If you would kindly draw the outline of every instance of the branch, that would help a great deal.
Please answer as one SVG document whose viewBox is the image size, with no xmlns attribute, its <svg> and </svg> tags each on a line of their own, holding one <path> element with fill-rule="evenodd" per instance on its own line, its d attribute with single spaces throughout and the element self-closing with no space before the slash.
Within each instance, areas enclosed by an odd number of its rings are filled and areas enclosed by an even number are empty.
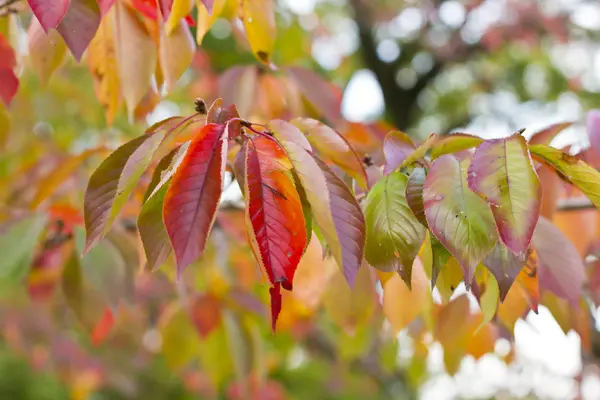
<svg viewBox="0 0 600 400">
<path fill-rule="evenodd" d="M 1 3 L 0 4 L 0 16 L 3 16 L 12 13 L 14 13 L 18 12 L 18 9 L 11 6 L 18 4 L 17 3 L 21 0 L 7 0 Z"/>
<path fill-rule="evenodd" d="M 580 197 L 575 198 L 567 198 L 559 200 L 557 206 L 557 211 L 566 211 L 564 212 L 584 210 L 596 209 L 596 207 L 588 198 Z"/>
</svg>

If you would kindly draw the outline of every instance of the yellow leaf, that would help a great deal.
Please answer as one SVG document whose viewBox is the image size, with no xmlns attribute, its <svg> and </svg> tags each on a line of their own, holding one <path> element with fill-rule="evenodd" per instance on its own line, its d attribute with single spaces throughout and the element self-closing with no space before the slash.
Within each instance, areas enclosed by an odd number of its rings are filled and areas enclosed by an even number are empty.
<svg viewBox="0 0 600 400">
<path fill-rule="evenodd" d="M 147 93 L 150 87 L 155 68 L 157 55 L 155 43 L 147 29 L 139 20 L 132 9 L 126 3 L 118 2 L 114 6 L 115 14 L 115 34 L 114 41 L 116 48 L 118 67 L 123 96 L 127 107 L 129 118 L 133 121 L 134 112 L 137 106 Z"/>
<path fill-rule="evenodd" d="M 242 0 L 243 12 L 243 20 L 247 38 L 252 51 L 260 61 L 268 65 L 270 62 L 275 41 L 276 33 L 274 10 L 273 0 Z"/>
<path fill-rule="evenodd" d="M 36 18 L 32 18 L 28 31 L 28 40 L 29 60 L 39 79 L 42 86 L 46 86 L 53 72 L 60 67 L 64 61 L 67 47 L 57 30 L 51 30 L 46 34 Z"/>
<path fill-rule="evenodd" d="M 215 0 L 213 5 L 212 14 L 209 14 L 205 6 L 201 0 L 196 0 L 197 11 L 196 32 L 196 41 L 198 45 L 201 45 L 204 37 L 214 22 L 223 12 L 224 8 L 226 4 L 226 0 Z"/>
<path fill-rule="evenodd" d="M 441 296 L 444 303 L 448 302 L 454 291 L 463 279 L 462 271 L 458 262 L 454 257 L 450 257 L 446 263 L 441 269 L 436 282 L 436 286 Z"/>
<path fill-rule="evenodd" d="M 332 320 L 349 334 L 354 334 L 356 327 L 368 323 L 375 311 L 377 301 L 374 282 L 371 275 L 371 268 L 364 263 L 361 267 L 356 277 L 354 288 L 350 289 L 342 272 L 337 267 L 328 285 L 323 301 L 324 309 Z"/>
<path fill-rule="evenodd" d="M 120 104 L 121 98 L 119 76 L 114 38 L 113 23 L 115 14 L 113 9 L 104 17 L 94 38 L 91 42 L 88 48 L 88 65 L 91 73 L 94 79 L 94 88 L 96 96 L 104 108 L 107 125 L 111 125 L 118 110 Z"/>
<path fill-rule="evenodd" d="M 165 25 L 166 34 L 170 35 L 174 32 L 181 20 L 187 16 L 192 11 L 194 4 L 194 0 L 174 0 L 172 4 L 171 11 L 169 15 L 168 19 Z"/>
<path fill-rule="evenodd" d="M 487 273 L 487 279 L 485 292 L 481 296 L 480 304 L 483 315 L 483 318 L 480 324 L 475 331 L 475 333 L 478 333 L 480 329 L 494 318 L 496 311 L 498 307 L 499 295 L 500 295 L 498 282 L 495 278 L 491 273 Z"/>
<path fill-rule="evenodd" d="M 384 285 L 383 306 L 383 311 L 396 334 L 405 328 L 425 310 L 430 295 L 429 282 L 421 265 L 419 258 L 417 258 L 413 265 L 411 285 L 412 283 L 412 289 L 411 291 L 396 272 Z"/>
<path fill-rule="evenodd" d="M 79 155 L 70 157 L 62 162 L 42 180 L 38 186 L 37 191 L 30 205 L 30 209 L 34 209 L 49 197 L 70 177 L 74 174 L 84 161 L 88 159 L 91 156 L 105 151 L 105 148 L 96 148 L 85 151 Z"/>
<path fill-rule="evenodd" d="M 4 104 L 5 103 L 0 102 L 0 149 L 3 149 L 5 147 L 11 127 L 11 120 L 10 115 Z"/>
<path fill-rule="evenodd" d="M 166 91 L 172 90 L 181 76 L 187 69 L 191 63 L 195 49 L 195 43 L 187 23 L 182 19 L 169 36 L 165 31 L 161 29 L 161 34 L 159 48 L 159 58 Z"/>
<path fill-rule="evenodd" d="M 162 340 L 162 352 L 169 367 L 175 370 L 183 367 L 195 358 L 199 356 L 201 345 L 200 338 L 193 325 L 189 314 L 176 303 L 172 303 L 163 314 L 159 323 Z"/>
</svg>

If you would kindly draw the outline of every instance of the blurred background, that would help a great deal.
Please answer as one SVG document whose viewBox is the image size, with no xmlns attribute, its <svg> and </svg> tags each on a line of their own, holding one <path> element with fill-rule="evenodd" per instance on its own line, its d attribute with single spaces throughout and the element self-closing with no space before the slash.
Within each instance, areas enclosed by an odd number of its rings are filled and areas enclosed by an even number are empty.
<svg viewBox="0 0 600 400">
<path fill-rule="evenodd" d="M 140 134 L 150 125 L 171 116 L 192 114 L 196 97 L 211 102 L 219 97 L 236 104 L 242 117 L 256 122 L 307 115 L 325 120 L 345 135 L 362 154 L 381 158 L 381 140 L 390 129 L 402 129 L 419 142 L 432 133 L 468 132 L 487 138 L 507 136 L 524 127 L 527 136 L 556 123 L 573 122 L 556 137 L 552 145 L 581 151 L 589 147 L 585 123 L 586 111 L 600 107 L 600 3 L 595 0 L 276 0 L 277 39 L 272 71 L 258 65 L 240 36 L 241 27 L 235 7 L 225 7 L 216 17 L 176 88 L 161 96 L 150 90 L 130 120 L 122 106 L 109 127 L 85 58 L 79 65 L 68 55 L 46 84 L 29 61 L 27 31 L 32 15 L 26 12 L 5 16 L 3 23 L 21 57 L 19 67 L 20 89 L 9 110 L 0 109 L 0 224 L 8 218 L 8 209 L 45 209 L 48 219 L 34 219 L 15 236 L 0 242 L 0 254 L 14 254 L 26 273 L 0 270 L 0 399 L 246 399 L 547 399 L 600 399 L 596 328 L 597 251 L 600 223 L 596 210 L 557 211 L 554 220 L 590 263 L 590 297 L 577 316 L 558 299 L 544 296 L 537 314 L 512 303 L 513 311 L 466 342 L 450 342 L 438 331 L 463 332 L 471 320 L 452 320 L 445 326 L 430 329 L 423 310 L 443 302 L 445 294 L 408 291 L 398 277 L 385 277 L 385 285 L 396 289 L 387 297 L 381 283 L 372 289 L 373 276 L 366 267 L 357 290 L 350 292 L 336 266 L 323 258 L 319 241 L 312 242 L 298 270 L 294 293 L 286 294 L 276 336 L 269 331 L 266 283 L 247 248 L 238 185 L 228 187 L 206 255 L 176 283 L 171 261 L 154 273 L 144 271 L 134 226 L 144 191 L 141 187 L 124 209 L 118 228 L 80 262 L 70 255 L 81 252 L 83 238 L 81 204 L 88 177 L 109 150 Z M 466 297 L 475 316 L 480 306 L 461 284 L 450 291 L 452 298 Z M 458 348 L 456 368 L 449 372 L 448 349 Z M 578 196 L 561 186 L 556 197 Z M 69 246 L 54 246 L 63 234 L 70 240 Z"/>
</svg>

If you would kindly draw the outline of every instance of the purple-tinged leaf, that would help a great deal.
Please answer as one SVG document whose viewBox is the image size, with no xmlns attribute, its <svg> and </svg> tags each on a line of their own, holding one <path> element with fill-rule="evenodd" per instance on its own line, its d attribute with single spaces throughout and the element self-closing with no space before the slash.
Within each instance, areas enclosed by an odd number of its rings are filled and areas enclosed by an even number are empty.
<svg viewBox="0 0 600 400">
<path fill-rule="evenodd" d="M 236 66 L 229 69 L 220 75 L 218 83 L 219 88 L 218 93 L 225 103 L 230 104 L 235 104 L 241 116 L 247 117 L 251 113 L 256 101 L 256 94 L 258 78 L 258 69 L 254 66 Z"/>
<path fill-rule="evenodd" d="M 35 16 L 37 18 L 44 30 L 46 32 L 57 27 L 67 12 L 69 5 L 69 0 L 27 0 L 27 1 Z"/>
<path fill-rule="evenodd" d="M 581 258 L 576 249 L 564 234 L 553 224 L 548 220 L 542 217 L 539 220 L 533 235 L 532 245 L 537 254 L 538 260 L 538 273 L 540 289 L 550 290 L 555 294 L 570 301 L 573 306 L 577 307 L 578 301 L 585 279 L 585 268 Z"/>
<path fill-rule="evenodd" d="M 68 9 L 57 28 L 74 57 L 79 62 L 84 52 L 94 37 L 100 24 L 101 16 L 97 0 L 71 0 Z"/>
<path fill-rule="evenodd" d="M 497 280 L 500 292 L 500 301 L 503 301 L 517 276 L 522 269 L 526 262 L 526 255 L 514 255 L 503 243 L 498 242 L 490 254 L 483 259 L 483 265 L 487 267 Z"/>
<path fill-rule="evenodd" d="M 209 14 L 212 14 L 212 11 L 215 0 L 201 0 L 204 5 L 206 8 Z"/>
<path fill-rule="evenodd" d="M 468 189 L 466 179 L 469 160 L 459 161 L 451 155 L 445 155 L 435 160 L 425 180 L 423 198 L 426 218 L 430 230 L 458 261 L 463 271 L 466 286 L 470 287 L 477 265 L 491 252 L 497 241 L 497 233 L 495 228 L 492 214 L 487 203 Z"/>
<path fill-rule="evenodd" d="M 547 145 L 561 132 L 568 127 L 572 126 L 572 122 L 565 122 L 551 125 L 544 129 L 533 134 L 529 141 L 529 145 L 542 144 Z"/>
<path fill-rule="evenodd" d="M 591 146 L 591 147 L 596 153 L 600 155 L 600 109 L 591 109 L 587 114 L 586 122 L 587 126 L 587 132 Z"/>
<path fill-rule="evenodd" d="M 471 189 L 489 203 L 502 241 L 514 254 L 524 256 L 528 249 L 539 215 L 542 195 L 540 182 L 532 164 L 526 141 L 519 133 L 508 138 L 488 140 L 479 145 L 470 164 L 467 181 Z"/>
<path fill-rule="evenodd" d="M 407 181 L 405 195 L 408 206 L 414 215 L 420 223 L 427 227 L 427 221 L 425 215 L 423 199 L 423 189 L 426 176 L 425 169 L 418 167 L 413 170 Z"/>
<path fill-rule="evenodd" d="M 204 250 L 206 242 L 214 221 L 222 189 L 227 156 L 227 133 L 223 125 L 209 124 L 201 128 L 196 134 L 189 146 L 185 156 L 171 179 L 164 201 L 163 214 L 166 229 L 176 256 L 178 276 L 180 276 L 186 266 L 197 260 Z"/>
<path fill-rule="evenodd" d="M 290 122 L 303 132 L 304 132 L 310 143 L 319 153 L 325 159 L 332 162 L 357 181 L 361 187 L 367 188 L 367 176 L 362 162 L 355 151 L 344 137 L 338 132 L 326 125 L 316 120 L 308 118 L 296 118 Z"/>
<path fill-rule="evenodd" d="M 384 155 L 386 160 L 384 170 L 384 174 L 388 174 L 400 167 L 408 156 L 416 149 L 416 147 L 410 137 L 406 133 L 399 131 L 393 131 L 388 133 L 384 140 L 383 147 Z"/>
</svg>

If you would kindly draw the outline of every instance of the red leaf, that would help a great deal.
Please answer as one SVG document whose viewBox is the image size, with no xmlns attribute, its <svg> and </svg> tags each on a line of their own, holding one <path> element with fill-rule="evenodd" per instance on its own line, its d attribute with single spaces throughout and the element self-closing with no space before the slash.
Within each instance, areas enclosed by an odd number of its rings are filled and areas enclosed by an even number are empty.
<svg viewBox="0 0 600 400">
<path fill-rule="evenodd" d="M 17 77 L 13 70 L 16 64 L 15 54 L 7 39 L 0 33 L 0 99 L 8 106 L 11 102 L 17 91 L 19 86 L 19 82 Z"/>
<path fill-rule="evenodd" d="M 108 336 L 114 325 L 114 317 L 113 313 L 110 308 L 106 307 L 104 311 L 104 314 L 94 327 L 92 331 L 91 336 L 92 342 L 94 346 L 97 346 L 103 342 Z"/>
<path fill-rule="evenodd" d="M 99 7 L 96 0 L 70 0 L 69 8 L 57 28 L 74 57 L 79 62 L 84 52 L 94 37 L 100 24 L 101 16 Z"/>
<path fill-rule="evenodd" d="M 276 322 L 281 311 L 282 305 L 282 297 L 280 289 L 280 283 L 276 282 L 269 290 L 270 297 L 271 311 L 272 327 L 272 331 L 275 332 L 276 328 Z"/>
<path fill-rule="evenodd" d="M 199 131 L 190 144 L 184 159 L 172 178 L 164 200 L 163 211 L 165 226 L 170 238 L 176 257 L 179 275 L 183 272 L 184 268 L 193 262 L 202 254 L 210 231 L 213 225 L 222 189 L 223 176 L 227 159 L 227 143 L 228 139 L 224 125 L 208 124 Z"/>
<path fill-rule="evenodd" d="M 57 27 L 67 12 L 70 0 L 54 0 L 50 1 L 46 0 L 27 0 L 34 14 L 46 32 Z"/>
<path fill-rule="evenodd" d="M 208 293 L 197 297 L 194 300 L 191 308 L 192 320 L 202 338 L 206 338 L 212 331 L 220 325 L 222 317 L 221 312 L 221 302 L 215 295 Z"/>
<path fill-rule="evenodd" d="M 275 286 L 271 289 L 273 321 L 274 328 L 280 307 L 279 284 L 285 289 L 292 290 L 292 284 L 296 268 L 306 246 L 307 238 L 302 203 L 290 176 L 292 166 L 284 151 L 275 141 L 264 137 L 250 138 L 242 148 L 246 167 L 245 191 L 247 203 L 246 210 L 249 240 L 255 257 L 268 276 L 270 282 Z"/>
</svg>

